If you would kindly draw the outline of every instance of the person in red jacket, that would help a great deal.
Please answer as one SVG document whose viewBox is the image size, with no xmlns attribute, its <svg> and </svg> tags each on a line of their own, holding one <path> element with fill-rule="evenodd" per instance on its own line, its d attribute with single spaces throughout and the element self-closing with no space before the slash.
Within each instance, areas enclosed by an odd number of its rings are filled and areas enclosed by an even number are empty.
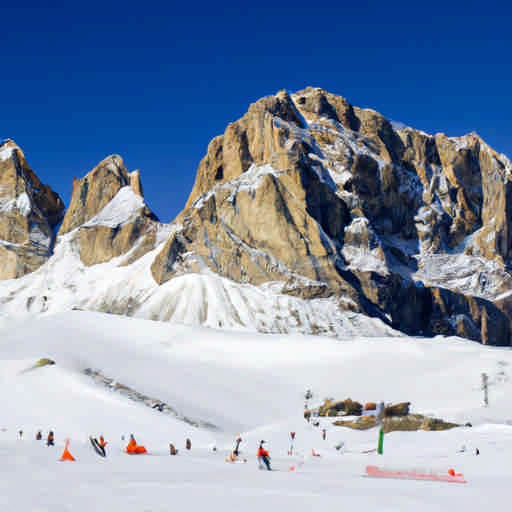
<svg viewBox="0 0 512 512">
<path fill-rule="evenodd" d="M 259 448 L 257 454 L 258 461 L 260 465 L 262 468 L 264 463 L 266 467 L 269 471 L 271 470 L 270 463 L 270 457 L 269 453 L 265 448 L 264 450 L 263 444 L 266 442 L 262 440 L 260 443 Z"/>
</svg>

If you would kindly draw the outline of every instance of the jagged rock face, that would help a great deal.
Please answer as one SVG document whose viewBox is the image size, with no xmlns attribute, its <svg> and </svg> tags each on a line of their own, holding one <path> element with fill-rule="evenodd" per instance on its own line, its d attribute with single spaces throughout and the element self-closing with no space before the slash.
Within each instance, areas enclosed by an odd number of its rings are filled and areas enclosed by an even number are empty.
<svg viewBox="0 0 512 512">
<path fill-rule="evenodd" d="M 251 183 L 245 191 L 242 183 L 235 199 L 230 188 L 222 188 L 214 195 L 208 197 L 200 208 L 191 208 L 183 217 L 184 228 L 167 243 L 169 252 L 178 244 L 191 242 L 196 253 L 218 273 L 231 277 L 236 271 L 236 280 L 243 281 L 245 275 L 257 284 L 273 279 L 280 280 L 286 277 L 289 271 L 315 281 L 333 280 L 337 274 L 336 268 L 335 248 L 326 243 L 314 219 L 309 215 L 304 207 L 306 200 L 304 187 L 295 182 L 301 178 L 289 175 L 279 178 L 266 168 L 253 167 L 245 174 L 260 182 L 253 189 Z M 346 205 L 333 194 L 323 200 L 332 202 L 329 215 L 333 220 L 333 225 L 343 227 L 347 213 Z M 314 194 L 313 184 L 309 188 L 309 193 Z M 159 282 L 166 281 L 165 276 L 160 276 Z M 281 233 L 279 237 L 274 236 L 276 232 Z"/>
<path fill-rule="evenodd" d="M 142 193 L 139 171 L 128 173 L 120 156 L 112 155 L 104 160 L 82 179 L 74 179 L 71 202 L 59 231 L 59 237 L 76 230 L 73 239 L 77 243 L 81 260 L 87 266 L 105 262 L 133 251 L 125 260 L 123 264 L 128 264 L 154 248 L 157 218 L 144 203 Z"/>
<path fill-rule="evenodd" d="M 132 178 L 124 165 L 122 158 L 117 155 L 111 155 L 101 162 L 82 179 L 74 178 L 71 201 L 59 231 L 60 236 L 82 225 L 100 212 L 114 197 L 123 186 L 131 186 L 132 179 L 136 184 L 136 188 L 132 187 L 137 194 L 142 196 L 138 174 Z"/>
<path fill-rule="evenodd" d="M 0 279 L 9 279 L 19 277 L 35 270 L 49 258 L 54 240 L 53 230 L 62 218 L 64 206 L 59 196 L 46 185 L 42 184 L 36 175 L 28 165 L 20 148 L 13 141 L 9 140 L 0 145 L 0 262 Z"/>
<path fill-rule="evenodd" d="M 512 260 L 509 212 L 512 201 L 510 176 L 512 165 L 507 158 L 494 152 L 475 134 L 457 138 L 431 136 L 407 127 L 398 127 L 373 110 L 356 108 L 343 99 L 319 89 L 309 88 L 292 95 L 282 92 L 254 103 L 240 120 L 230 124 L 222 136 L 214 138 L 199 166 L 196 181 L 185 210 L 175 221 L 182 228 L 176 231 L 154 261 L 151 269 L 156 282 L 162 283 L 180 274 L 208 269 L 236 281 L 257 284 L 274 281 L 281 282 L 283 292 L 305 297 L 338 296 L 346 308 L 387 319 L 393 326 L 411 334 L 457 334 L 487 343 L 510 344 L 510 317 L 503 302 L 495 304 L 456 289 L 445 290 L 435 285 L 415 282 L 422 269 L 422 257 L 455 254 L 482 257 L 498 263 L 503 283 L 512 283 L 507 270 Z"/>
</svg>

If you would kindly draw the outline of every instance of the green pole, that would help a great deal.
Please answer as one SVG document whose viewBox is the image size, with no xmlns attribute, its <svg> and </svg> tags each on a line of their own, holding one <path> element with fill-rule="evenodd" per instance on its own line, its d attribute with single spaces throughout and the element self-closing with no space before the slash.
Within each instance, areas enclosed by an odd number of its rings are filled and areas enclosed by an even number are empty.
<svg viewBox="0 0 512 512">
<path fill-rule="evenodd" d="M 382 428 L 380 428 L 379 432 L 379 436 L 377 453 L 379 454 L 383 454 L 383 445 L 384 433 Z"/>
</svg>

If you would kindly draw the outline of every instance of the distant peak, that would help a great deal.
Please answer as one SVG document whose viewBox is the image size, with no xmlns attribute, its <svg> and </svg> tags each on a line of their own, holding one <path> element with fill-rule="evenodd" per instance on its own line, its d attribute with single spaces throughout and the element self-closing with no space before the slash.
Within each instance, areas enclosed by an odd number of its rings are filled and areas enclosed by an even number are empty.
<svg viewBox="0 0 512 512">
<path fill-rule="evenodd" d="M 123 160 L 121 156 L 116 154 L 113 154 L 108 156 L 99 163 L 93 170 L 88 173 L 89 175 L 93 173 L 100 168 L 106 169 L 117 173 L 121 172 L 126 171 Z"/>
<path fill-rule="evenodd" d="M 286 89 L 282 89 L 277 92 L 276 97 L 280 99 L 287 99 L 290 97 L 288 92 Z"/>
<path fill-rule="evenodd" d="M 20 151 L 24 157 L 23 153 L 17 144 L 11 139 L 6 139 L 0 143 L 0 161 L 2 160 L 6 160 L 10 158 L 11 158 L 13 151 L 16 150 Z"/>
<path fill-rule="evenodd" d="M 1 142 L 0 143 L 0 147 L 7 146 L 14 146 L 18 147 L 16 143 L 11 139 L 7 138 L 9 139 L 5 139 Z"/>
</svg>

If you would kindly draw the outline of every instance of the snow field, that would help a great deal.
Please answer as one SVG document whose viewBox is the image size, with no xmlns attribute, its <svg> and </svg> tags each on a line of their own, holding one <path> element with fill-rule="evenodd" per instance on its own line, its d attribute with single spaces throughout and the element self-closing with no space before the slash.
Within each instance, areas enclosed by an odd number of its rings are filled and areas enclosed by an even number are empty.
<svg viewBox="0 0 512 512">
<path fill-rule="evenodd" d="M 359 510 L 480 510 L 481 506 L 502 506 L 507 502 L 509 476 L 506 468 L 512 447 L 511 377 L 512 353 L 509 349 L 487 347 L 460 339 L 364 338 L 341 340 L 301 335 L 268 335 L 202 328 L 78 311 L 67 313 L 2 318 L 0 327 L 0 398 L 3 405 L 0 426 L 0 511 L 161 511 L 182 507 L 192 511 L 261 510 L 285 510 L 309 511 L 317 507 L 355 507 Z M 460 428 L 444 432 L 394 432 L 385 436 L 383 456 L 365 452 L 377 448 L 377 430 L 357 431 L 332 426 L 329 419 L 321 419 L 319 428 L 303 421 L 304 391 L 309 388 L 314 392 L 312 406 L 329 397 L 362 401 L 412 401 L 413 411 L 473 424 L 473 428 Z M 199 429 L 98 384 L 82 372 L 90 367 L 141 393 L 164 401 L 187 417 L 212 422 L 217 430 Z M 464 474 L 468 484 L 375 479 L 362 476 L 368 463 L 397 469 L 424 468 L 446 473 L 450 467 Z M 275 472 L 257 469 L 255 453 L 260 439 L 266 440 Z M 248 464 L 229 464 L 225 462 L 237 433 L 243 435 L 242 453 Z M 107 459 L 98 457 L 87 442 L 89 434 L 103 434 L 109 443 Z M 130 433 L 150 451 L 146 456 L 130 456 L 122 452 Z M 490 408 L 481 408 L 480 373 L 488 372 L 490 384 Z M 33 438 L 38 429 L 55 431 L 56 447 L 49 447 Z M 71 438 L 70 451 L 77 462 L 58 462 L 66 438 Z M 53 359 L 57 364 L 29 370 L 42 356 Z M 295 456 L 288 457 L 289 431 L 296 431 Z M 167 455 L 170 441 L 180 450 L 177 457 Z M 192 451 L 183 449 L 188 436 L 192 441 Z M 327 439 L 323 442 L 320 429 L 327 428 Z M 344 442 L 343 454 L 334 447 Z M 17 430 L 24 429 L 23 439 L 18 439 Z M 211 444 L 217 445 L 218 452 L 210 452 Z M 311 456 L 312 448 L 322 457 Z"/>
</svg>

